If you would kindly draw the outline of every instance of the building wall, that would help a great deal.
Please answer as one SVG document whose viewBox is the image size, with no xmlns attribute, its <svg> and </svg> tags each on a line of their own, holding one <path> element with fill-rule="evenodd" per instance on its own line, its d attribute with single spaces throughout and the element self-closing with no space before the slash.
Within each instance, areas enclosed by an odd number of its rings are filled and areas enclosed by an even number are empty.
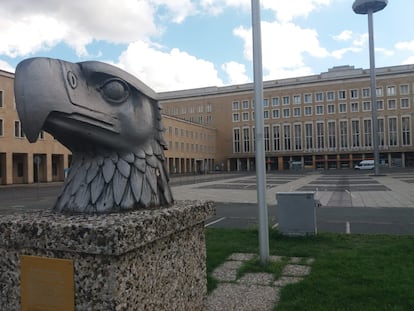
<svg viewBox="0 0 414 311">
<path fill-rule="evenodd" d="M 352 168 L 359 160 L 373 158 L 372 123 L 369 70 L 356 69 L 349 66 L 333 67 L 327 72 L 312 76 L 270 81 L 264 82 L 264 108 L 266 161 L 268 170 L 280 170 L 292 168 L 292 164 L 300 163 L 302 167 L 314 168 Z M 227 87 L 198 89 L 183 91 L 162 93 L 162 105 L 167 114 L 183 119 L 217 128 L 217 145 L 216 162 L 225 162 L 228 170 L 254 170 L 255 155 L 254 144 L 254 96 L 252 83 Z M 378 118 L 381 125 L 380 161 L 383 166 L 414 166 L 413 130 L 414 124 L 414 65 L 377 68 L 377 87 Z"/>
</svg>

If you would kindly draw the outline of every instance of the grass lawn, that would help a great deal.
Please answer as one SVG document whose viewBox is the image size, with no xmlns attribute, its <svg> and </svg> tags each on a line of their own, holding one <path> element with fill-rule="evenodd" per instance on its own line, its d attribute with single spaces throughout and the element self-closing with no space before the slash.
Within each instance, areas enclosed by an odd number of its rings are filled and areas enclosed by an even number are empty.
<svg viewBox="0 0 414 311">
<path fill-rule="evenodd" d="M 414 310 L 414 237 L 410 236 L 322 234 L 305 237 L 286 237 L 279 234 L 275 231 L 270 231 L 269 245 L 271 255 L 275 255 L 295 257 L 311 257 L 315 259 L 311 272 L 302 282 L 283 287 L 277 310 L 327 310 L 331 311 L 348 310 L 383 310 L 390 311 L 403 310 L 410 311 Z M 217 229 L 207 229 L 206 233 L 207 245 L 207 261 L 208 287 L 209 291 L 213 290 L 218 283 L 210 276 L 214 269 L 226 260 L 229 255 L 236 252 L 248 252 L 258 253 L 258 230 Z M 261 267 L 248 267 L 253 271 Z"/>
</svg>

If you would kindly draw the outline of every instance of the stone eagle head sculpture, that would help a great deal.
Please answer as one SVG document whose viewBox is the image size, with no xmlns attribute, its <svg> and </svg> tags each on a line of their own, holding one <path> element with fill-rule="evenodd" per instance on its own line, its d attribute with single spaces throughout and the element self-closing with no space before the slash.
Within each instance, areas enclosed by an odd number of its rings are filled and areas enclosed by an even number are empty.
<svg viewBox="0 0 414 311">
<path fill-rule="evenodd" d="M 156 93 L 135 77 L 118 68 L 102 62 L 91 61 L 72 63 L 57 59 L 41 58 L 30 58 L 18 64 L 15 75 L 15 96 L 16 106 L 24 133 L 30 142 L 35 142 L 41 130 L 48 132 L 73 152 L 73 161 L 68 175 L 53 210 L 68 213 L 110 213 L 170 205 L 173 201 L 165 165 L 164 149 L 167 149 L 163 136 L 164 130 L 161 121 L 161 113 Z"/>
</svg>

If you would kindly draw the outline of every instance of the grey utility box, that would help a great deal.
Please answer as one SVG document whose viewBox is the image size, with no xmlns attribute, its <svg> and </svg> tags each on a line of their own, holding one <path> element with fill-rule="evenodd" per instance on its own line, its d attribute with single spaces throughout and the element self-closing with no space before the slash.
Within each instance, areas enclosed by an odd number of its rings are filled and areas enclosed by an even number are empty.
<svg viewBox="0 0 414 311">
<path fill-rule="evenodd" d="M 276 197 L 277 203 L 276 212 L 278 223 L 279 232 L 288 235 L 296 235 L 315 234 L 317 233 L 316 222 L 315 201 L 314 192 L 277 192 Z"/>
</svg>

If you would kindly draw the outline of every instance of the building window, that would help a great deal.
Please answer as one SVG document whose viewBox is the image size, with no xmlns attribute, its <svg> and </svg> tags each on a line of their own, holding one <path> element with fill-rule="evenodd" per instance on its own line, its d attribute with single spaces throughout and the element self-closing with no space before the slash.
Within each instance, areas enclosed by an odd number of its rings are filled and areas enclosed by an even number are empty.
<svg viewBox="0 0 414 311">
<path fill-rule="evenodd" d="M 339 113 L 346 113 L 347 111 L 346 107 L 347 109 L 346 103 L 340 103 L 339 106 Z"/>
<path fill-rule="evenodd" d="M 304 103 L 312 103 L 312 94 L 305 94 L 304 97 Z"/>
<path fill-rule="evenodd" d="M 384 104 L 383 100 L 378 100 L 377 102 L 376 100 L 377 106 L 377 110 L 384 110 Z"/>
<path fill-rule="evenodd" d="M 304 112 L 305 116 L 311 116 L 312 114 L 312 106 L 307 106 L 304 108 L 305 110 Z"/>
<path fill-rule="evenodd" d="M 207 113 L 211 113 L 212 111 L 212 105 L 211 104 L 207 104 L 206 107 L 206 111 Z"/>
<path fill-rule="evenodd" d="M 301 100 L 300 95 L 294 95 L 293 98 L 293 103 L 296 104 L 300 104 L 301 102 Z"/>
<path fill-rule="evenodd" d="M 239 117 L 239 113 L 233 113 L 233 122 L 238 122 L 240 120 Z"/>
<path fill-rule="evenodd" d="M 323 93 L 321 92 L 317 92 L 319 93 L 315 93 L 315 100 L 316 102 L 320 102 L 323 101 Z"/>
<path fill-rule="evenodd" d="M 324 123 L 322 122 L 317 122 L 316 125 L 316 148 L 321 149 L 322 149 L 325 147 L 324 144 Z"/>
<path fill-rule="evenodd" d="M 233 152 L 235 153 L 239 153 L 240 151 L 240 129 L 236 128 L 234 129 L 233 130 Z"/>
<path fill-rule="evenodd" d="M 279 104 L 279 98 L 277 97 L 273 97 L 272 100 L 272 106 L 278 106 Z"/>
<path fill-rule="evenodd" d="M 242 117 L 243 121 L 249 121 L 249 112 L 243 112 Z"/>
<path fill-rule="evenodd" d="M 283 96 L 282 99 L 283 105 L 288 105 L 290 103 L 289 96 Z"/>
<path fill-rule="evenodd" d="M 387 96 L 396 96 L 396 93 L 395 86 L 388 86 L 387 89 Z"/>
<path fill-rule="evenodd" d="M 385 124 L 384 119 L 380 118 L 378 120 L 378 134 L 379 146 L 385 146 Z"/>
<path fill-rule="evenodd" d="M 203 123 L 203 116 L 198 116 L 198 123 L 201 124 Z"/>
<path fill-rule="evenodd" d="M 367 101 L 363 102 L 363 111 L 371 111 L 371 102 Z"/>
<path fill-rule="evenodd" d="M 397 122 L 397 118 L 395 117 L 389 117 L 388 122 L 389 141 L 389 146 L 397 146 L 398 144 L 398 139 Z"/>
<path fill-rule="evenodd" d="M 269 127 L 267 126 L 265 127 L 264 128 L 264 148 L 266 152 L 269 151 L 270 151 L 270 134 Z"/>
<path fill-rule="evenodd" d="M 328 121 L 328 148 L 336 148 L 336 122 L 334 121 Z"/>
<path fill-rule="evenodd" d="M 283 118 L 289 118 L 290 116 L 290 109 L 288 108 L 284 108 L 283 111 Z"/>
<path fill-rule="evenodd" d="M 250 129 L 248 128 L 243 128 L 243 152 L 250 152 Z"/>
<path fill-rule="evenodd" d="M 4 95 L 3 97 L 4 93 L 1 89 L 0 91 L 0 108 L 2 108 L 4 104 Z"/>
<path fill-rule="evenodd" d="M 405 109 L 409 108 L 409 99 L 407 98 L 401 98 L 400 101 L 400 107 L 401 109 Z"/>
<path fill-rule="evenodd" d="M 371 147 L 372 145 L 372 121 L 369 119 L 365 119 L 363 122 L 364 125 L 363 126 L 364 134 L 363 132 L 364 138 L 364 146 L 367 147 Z"/>
<path fill-rule="evenodd" d="M 302 129 L 301 124 L 295 124 L 294 127 L 294 149 L 297 150 L 301 150 L 302 148 Z"/>
<path fill-rule="evenodd" d="M 286 124 L 283 126 L 284 138 L 284 150 L 289 151 L 291 148 L 291 140 L 290 125 Z"/>
<path fill-rule="evenodd" d="M 411 145 L 411 125 L 410 127 L 411 121 L 409 116 L 404 116 L 401 118 L 402 136 L 402 145 L 405 146 Z"/>
<path fill-rule="evenodd" d="M 4 134 L 3 119 L 0 119 L 0 136 L 3 136 Z"/>
<path fill-rule="evenodd" d="M 306 149 L 308 149 L 309 150 L 313 148 L 313 124 L 311 123 L 306 123 L 305 126 L 305 131 Z"/>
<path fill-rule="evenodd" d="M 404 85 L 400 85 L 400 95 L 408 95 L 409 93 L 409 85 L 407 84 L 402 84 Z"/>
<path fill-rule="evenodd" d="M 338 99 L 341 100 L 345 100 L 346 98 L 346 92 L 345 90 L 342 90 L 338 91 Z"/>
<path fill-rule="evenodd" d="M 264 99 L 263 102 L 263 106 L 265 107 L 269 107 L 269 99 Z"/>
<path fill-rule="evenodd" d="M 370 97 L 370 89 L 368 88 L 363 88 L 362 91 L 362 97 L 365 98 Z"/>
<path fill-rule="evenodd" d="M 198 112 L 201 113 L 203 112 L 203 105 L 199 105 L 198 108 Z"/>
<path fill-rule="evenodd" d="M 339 121 L 340 137 L 340 145 L 341 149 L 345 149 L 348 148 L 348 124 L 346 120 L 341 120 L 343 121 Z"/>
<path fill-rule="evenodd" d="M 358 97 L 358 91 L 357 89 L 354 89 L 350 90 L 350 98 L 353 99 L 357 99 Z"/>
<path fill-rule="evenodd" d="M 14 124 L 14 133 L 16 138 L 23 138 L 25 137 L 20 121 L 15 121 Z"/>
<path fill-rule="evenodd" d="M 396 105 L 396 100 L 394 99 L 389 99 L 388 101 L 388 105 L 387 109 L 390 110 L 395 110 L 397 108 Z"/>
<path fill-rule="evenodd" d="M 44 131 L 43 130 L 39 132 L 38 140 L 39 139 L 40 140 L 44 140 Z"/>
<path fill-rule="evenodd" d="M 301 111 L 300 107 L 295 107 L 294 110 L 294 117 L 300 117 L 301 115 Z"/>
<path fill-rule="evenodd" d="M 264 119 L 269 119 L 269 110 L 265 110 L 263 111 L 264 113 Z"/>
<path fill-rule="evenodd" d="M 335 105 L 333 104 L 328 104 L 327 106 L 327 110 L 328 114 L 334 114 L 335 112 Z"/>
<path fill-rule="evenodd" d="M 360 124 L 359 120 L 352 120 L 351 123 L 351 131 L 352 143 L 352 147 L 357 148 L 355 147 L 360 147 Z"/>
<path fill-rule="evenodd" d="M 245 109 L 249 109 L 250 105 L 248 100 L 243 100 L 242 103 L 242 108 Z"/>
<path fill-rule="evenodd" d="M 212 116 L 211 115 L 207 115 L 206 118 L 206 124 L 211 124 L 212 122 Z"/>
<path fill-rule="evenodd" d="M 326 93 L 327 101 L 334 101 L 335 99 L 335 93 L 332 91 L 330 91 Z"/>
<path fill-rule="evenodd" d="M 376 96 L 378 97 L 382 97 L 383 95 L 383 88 L 381 87 L 377 87 L 376 90 Z"/>
<path fill-rule="evenodd" d="M 273 109 L 272 112 L 272 118 L 275 119 L 279 118 L 280 117 L 279 114 L 279 109 Z"/>
<path fill-rule="evenodd" d="M 239 101 L 233 101 L 232 106 L 232 110 L 239 110 L 240 106 L 239 108 Z"/>
<path fill-rule="evenodd" d="M 273 149 L 274 151 L 278 151 L 282 150 L 280 148 L 280 126 L 278 125 L 274 125 L 273 128 Z"/>
<path fill-rule="evenodd" d="M 317 105 L 316 108 L 316 115 L 323 115 L 324 112 L 323 111 L 324 106 L 322 105 Z"/>
<path fill-rule="evenodd" d="M 359 112 L 359 103 L 355 102 L 353 103 L 351 103 L 351 112 Z"/>
</svg>

